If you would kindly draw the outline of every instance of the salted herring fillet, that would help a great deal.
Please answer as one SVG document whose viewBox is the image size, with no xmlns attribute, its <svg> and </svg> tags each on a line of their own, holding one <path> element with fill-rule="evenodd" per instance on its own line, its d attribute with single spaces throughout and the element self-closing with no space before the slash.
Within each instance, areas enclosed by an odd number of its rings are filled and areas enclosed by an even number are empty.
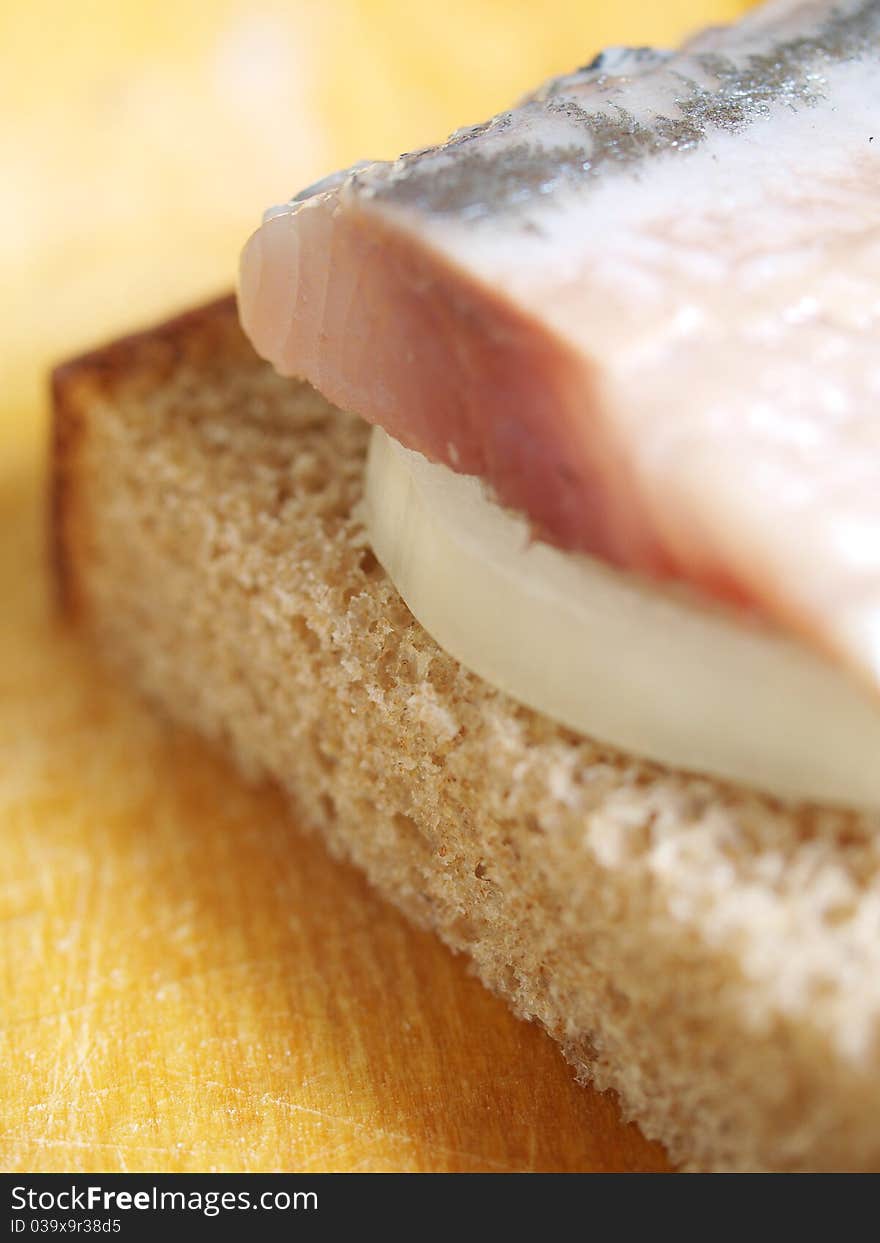
<svg viewBox="0 0 880 1243">
<path fill-rule="evenodd" d="M 614 48 L 486 123 L 457 132 L 445 144 L 339 174 L 268 214 L 241 257 L 240 307 L 243 324 L 257 350 L 283 374 L 304 376 L 330 399 L 382 426 L 401 443 L 461 472 L 482 476 L 501 503 L 525 512 L 540 538 L 655 578 L 684 580 L 810 642 L 880 687 L 880 0 L 833 3 L 774 0 L 731 27 L 705 31 L 676 52 Z"/>
</svg>

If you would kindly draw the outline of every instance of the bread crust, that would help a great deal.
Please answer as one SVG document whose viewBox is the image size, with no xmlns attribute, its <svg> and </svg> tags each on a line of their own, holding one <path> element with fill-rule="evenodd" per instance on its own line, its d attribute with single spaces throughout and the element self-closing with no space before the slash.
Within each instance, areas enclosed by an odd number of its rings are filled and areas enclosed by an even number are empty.
<svg viewBox="0 0 880 1243">
<path fill-rule="evenodd" d="M 80 608 L 75 550 L 84 533 L 77 531 L 77 455 L 86 431 L 86 411 L 98 393 L 110 394 L 115 383 L 146 367 L 154 382 L 160 382 L 163 371 L 179 362 L 196 341 L 217 340 L 238 324 L 235 293 L 228 293 L 144 329 L 131 333 L 58 364 L 49 377 L 50 396 L 48 509 L 49 557 L 56 602 L 60 613 L 74 620 Z"/>
<path fill-rule="evenodd" d="M 60 368 L 53 372 L 51 381 L 52 407 L 50 430 L 48 505 L 49 558 L 56 602 L 61 612 L 72 619 L 76 616 L 76 582 L 72 548 L 73 543 L 72 530 L 74 506 L 74 489 L 71 483 L 75 476 L 77 447 L 83 434 L 82 414 L 69 397 L 69 388 L 65 373 L 68 368 Z"/>
</svg>

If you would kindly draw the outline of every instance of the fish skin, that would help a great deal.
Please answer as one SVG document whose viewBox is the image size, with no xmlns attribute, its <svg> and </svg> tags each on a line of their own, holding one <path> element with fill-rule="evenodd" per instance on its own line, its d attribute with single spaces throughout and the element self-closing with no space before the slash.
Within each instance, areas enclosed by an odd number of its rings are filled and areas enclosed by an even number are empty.
<svg viewBox="0 0 880 1243">
<path fill-rule="evenodd" d="M 880 689 L 880 231 L 873 208 L 880 188 L 880 0 L 829 3 L 774 0 L 732 27 L 702 32 L 676 53 L 613 48 L 582 69 L 546 84 L 508 112 L 392 163 L 370 163 L 273 213 L 245 246 L 240 277 L 241 320 L 256 349 L 283 374 L 304 376 L 330 399 L 381 425 L 405 444 L 457 470 L 481 476 L 502 503 L 526 512 L 540 537 L 648 576 L 679 579 L 803 637 Z"/>
</svg>

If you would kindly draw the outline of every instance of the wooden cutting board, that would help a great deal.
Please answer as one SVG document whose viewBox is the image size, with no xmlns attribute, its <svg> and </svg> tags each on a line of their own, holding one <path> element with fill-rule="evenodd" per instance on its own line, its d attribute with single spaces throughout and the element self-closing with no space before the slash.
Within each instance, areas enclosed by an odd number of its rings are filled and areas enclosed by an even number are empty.
<svg viewBox="0 0 880 1243">
<path fill-rule="evenodd" d="M 275 793 L 248 789 L 207 747 L 171 732 L 117 686 L 53 619 L 44 555 L 42 514 L 45 418 L 41 376 L 50 359 L 230 284 L 238 246 L 264 206 L 334 166 L 411 147 L 498 109 L 539 78 L 589 58 L 603 42 L 672 40 L 689 26 L 730 17 L 744 6 L 734 0 L 513 5 L 504 0 L 450 0 L 440 9 L 395 1 L 98 3 L 88 7 L 36 0 L 0 12 L 0 152 L 5 173 L 0 198 L 0 279 L 14 313 L 2 316 L 0 424 L 0 1168 L 11 1170 L 662 1170 L 664 1155 L 619 1118 L 615 1102 L 576 1085 L 555 1046 L 536 1028 L 517 1021 L 469 976 L 466 964 L 378 901 L 358 876 L 299 833 Z"/>
</svg>

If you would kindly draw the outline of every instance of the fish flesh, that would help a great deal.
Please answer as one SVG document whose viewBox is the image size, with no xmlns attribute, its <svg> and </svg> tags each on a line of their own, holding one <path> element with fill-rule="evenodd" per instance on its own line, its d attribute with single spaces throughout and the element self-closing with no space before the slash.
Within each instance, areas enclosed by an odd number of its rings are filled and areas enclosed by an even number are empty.
<svg viewBox="0 0 880 1243">
<path fill-rule="evenodd" d="M 242 322 L 256 349 L 282 373 L 305 377 L 326 396 L 434 460 L 484 480 L 500 503 L 524 512 L 540 538 L 654 579 L 678 580 L 740 608 L 752 617 L 801 636 L 880 688 L 880 0 L 772 0 L 733 26 L 706 30 L 675 51 L 612 48 L 576 72 L 549 82 L 509 111 L 393 162 L 367 162 L 333 177 L 268 213 L 242 254 L 239 297 Z"/>
</svg>

